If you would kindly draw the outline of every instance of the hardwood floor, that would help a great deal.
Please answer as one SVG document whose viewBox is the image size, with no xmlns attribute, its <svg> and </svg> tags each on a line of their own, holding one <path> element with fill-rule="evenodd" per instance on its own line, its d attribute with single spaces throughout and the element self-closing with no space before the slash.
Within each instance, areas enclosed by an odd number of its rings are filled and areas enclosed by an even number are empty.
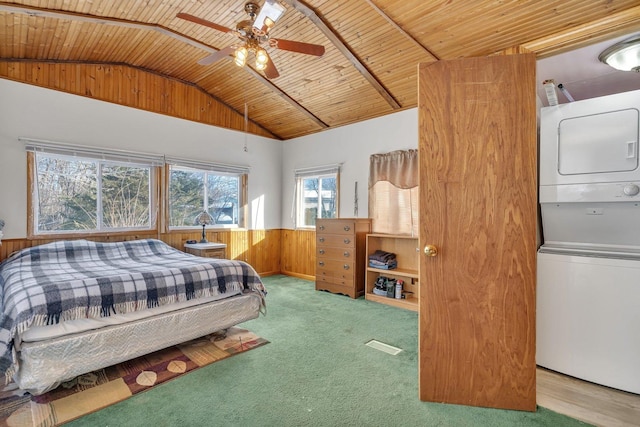
<svg viewBox="0 0 640 427">
<path fill-rule="evenodd" d="M 629 393 L 598 385 L 541 368 L 537 368 L 537 405 L 597 426 L 640 426 L 640 395 Z"/>
</svg>

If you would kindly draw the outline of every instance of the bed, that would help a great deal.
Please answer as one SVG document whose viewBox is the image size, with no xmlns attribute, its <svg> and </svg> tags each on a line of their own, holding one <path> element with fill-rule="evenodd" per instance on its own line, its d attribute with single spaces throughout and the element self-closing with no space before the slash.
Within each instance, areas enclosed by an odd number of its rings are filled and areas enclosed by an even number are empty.
<svg viewBox="0 0 640 427">
<path fill-rule="evenodd" d="M 35 395 L 41 394 L 76 376 L 99 369 L 254 319 L 265 310 L 265 290 L 259 276 L 249 264 L 239 261 L 197 257 L 175 249 L 159 240 L 147 239 L 123 242 L 103 243 L 84 240 L 60 241 L 25 249 L 13 254 L 0 264 L 1 317 L 0 322 L 0 370 L 5 376 L 5 382 L 14 381 L 18 387 Z"/>
</svg>

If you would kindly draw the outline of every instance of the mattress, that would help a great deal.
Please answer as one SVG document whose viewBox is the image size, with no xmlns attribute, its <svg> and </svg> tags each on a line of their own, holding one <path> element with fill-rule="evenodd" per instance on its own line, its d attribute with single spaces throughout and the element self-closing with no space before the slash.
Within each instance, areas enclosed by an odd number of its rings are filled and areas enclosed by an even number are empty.
<svg viewBox="0 0 640 427">
<path fill-rule="evenodd" d="M 145 310 L 113 315 L 107 317 L 97 318 L 76 319 L 62 322 L 57 324 L 41 326 L 33 326 L 20 334 L 16 342 L 16 346 L 19 350 L 21 343 L 39 341 L 52 339 L 67 335 L 79 333 L 111 326 L 120 325 L 131 322 L 198 305 L 207 303 L 241 294 L 239 290 L 232 293 L 217 295 L 180 302 L 152 308 Z"/>
</svg>

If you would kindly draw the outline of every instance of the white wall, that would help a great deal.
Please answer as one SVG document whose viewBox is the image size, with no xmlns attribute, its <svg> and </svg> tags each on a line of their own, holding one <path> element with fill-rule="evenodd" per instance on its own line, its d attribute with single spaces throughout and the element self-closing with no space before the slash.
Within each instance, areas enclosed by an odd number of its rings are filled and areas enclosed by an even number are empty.
<svg viewBox="0 0 640 427">
<path fill-rule="evenodd" d="M 0 79 L 0 219 L 5 219 L 4 238 L 26 238 L 27 187 L 26 156 L 23 143 L 17 137 L 25 137 L 90 146 L 105 147 L 250 166 L 249 185 L 249 202 L 250 212 L 247 226 L 254 229 L 280 228 L 281 208 L 281 167 L 283 142 L 266 138 L 179 119 L 7 80 Z M 247 137 L 248 153 L 242 150 Z"/>
<path fill-rule="evenodd" d="M 294 229 L 295 224 L 291 216 L 294 193 L 294 169 L 338 163 L 343 163 L 340 179 L 339 217 L 354 217 L 355 183 L 358 183 L 358 217 L 366 218 L 368 214 L 368 190 L 369 158 L 371 154 L 384 153 L 396 150 L 418 149 L 418 110 L 414 108 L 385 116 L 295 139 L 289 140 L 284 143 L 282 166 L 282 228 Z"/>
<path fill-rule="evenodd" d="M 27 194 L 26 156 L 23 143 L 18 141 L 18 136 L 68 143 L 160 154 L 250 166 L 248 227 L 253 229 L 294 228 L 291 212 L 294 192 L 294 169 L 343 162 L 340 186 L 340 217 L 354 217 L 354 186 L 358 183 L 358 217 L 368 217 L 368 175 L 370 155 L 404 149 L 416 149 L 418 141 L 417 108 L 283 142 L 179 119 L 7 80 L 0 79 L 0 219 L 5 219 L 4 238 L 26 238 Z M 248 153 L 242 150 L 247 137 Z"/>
</svg>

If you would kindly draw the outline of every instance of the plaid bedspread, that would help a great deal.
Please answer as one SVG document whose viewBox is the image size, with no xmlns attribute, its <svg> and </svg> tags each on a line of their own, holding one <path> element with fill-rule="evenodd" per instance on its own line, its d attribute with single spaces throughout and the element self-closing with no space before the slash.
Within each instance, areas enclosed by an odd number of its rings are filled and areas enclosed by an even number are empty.
<svg viewBox="0 0 640 427">
<path fill-rule="evenodd" d="M 8 382 L 18 368 L 14 339 L 29 327 L 51 324 L 73 319 L 102 317 L 141 310 L 171 303 L 237 291 L 253 291 L 265 295 L 264 288 L 258 275 L 249 264 L 239 261 L 195 257 L 173 248 L 159 240 L 150 239 L 111 243 L 101 243 L 84 240 L 55 242 L 19 251 L 0 263 L 1 316 L 0 321 L 0 370 Z"/>
</svg>

